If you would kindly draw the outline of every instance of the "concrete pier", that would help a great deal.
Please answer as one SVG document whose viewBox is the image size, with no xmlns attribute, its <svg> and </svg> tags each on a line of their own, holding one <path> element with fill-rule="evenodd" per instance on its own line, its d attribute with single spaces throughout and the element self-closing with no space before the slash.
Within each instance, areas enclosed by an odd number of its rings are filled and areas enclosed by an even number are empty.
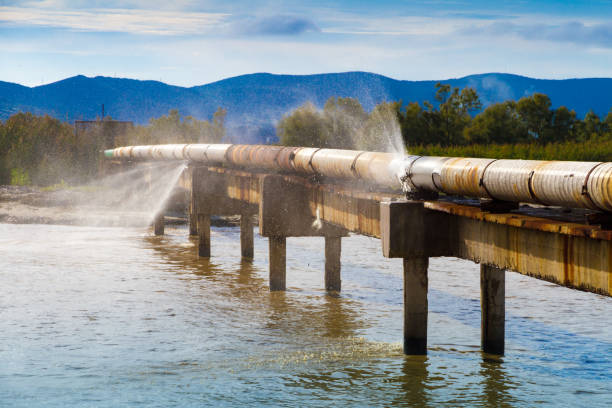
<svg viewBox="0 0 612 408">
<path fill-rule="evenodd" d="M 248 214 L 242 214 L 240 221 L 240 232 L 241 254 L 242 258 L 249 259 L 253 259 L 254 255 L 254 241 L 253 224 L 252 217 Z"/>
<path fill-rule="evenodd" d="M 541 216 L 550 212 L 538 208 L 492 205 L 449 198 L 439 200 L 426 196 L 411 196 L 411 200 L 389 190 L 374 190 L 370 185 L 358 182 L 345 183 L 333 178 L 304 177 L 298 174 L 271 172 L 264 168 L 251 169 L 247 166 L 233 168 L 214 165 L 193 167 L 190 233 L 198 232 L 199 239 L 199 255 L 210 257 L 210 215 L 241 215 L 240 245 L 242 258 L 253 258 L 253 215 L 258 214 L 259 234 L 269 239 L 269 285 L 271 291 L 286 290 L 286 237 L 321 237 L 325 239 L 325 264 L 324 283 L 326 290 L 333 292 L 341 290 L 341 238 L 351 232 L 381 239 L 384 257 L 403 259 L 404 347 L 405 354 L 420 355 L 427 353 L 428 263 L 431 257 L 449 256 L 481 262 L 482 323 L 481 344 L 484 353 L 503 355 L 504 351 L 505 321 L 505 288 L 504 271 L 509 270 L 562 285 L 610 296 L 612 292 L 612 230 L 580 221 L 578 215 L 558 213 L 554 219 Z M 282 157 L 278 156 L 273 163 L 282 163 Z M 232 160 L 242 157 L 236 153 Z"/>
<path fill-rule="evenodd" d="M 427 326 L 428 304 L 427 294 L 428 288 L 428 265 L 429 261 L 427 257 L 412 257 L 403 259 L 404 285 L 404 353 L 408 355 L 423 355 L 427 353 Z"/>
<path fill-rule="evenodd" d="M 197 189 L 193 187 L 197 185 L 197 179 L 198 175 L 193 166 L 189 166 L 187 173 L 186 171 L 190 196 L 189 203 L 189 236 L 198 236 L 197 221 Z"/>
<path fill-rule="evenodd" d="M 274 237 L 269 237 L 269 285 L 270 291 L 282 291 L 286 290 L 286 237 L 272 236 Z"/>
<path fill-rule="evenodd" d="M 154 234 L 157 236 L 164 235 L 165 223 L 165 219 L 163 212 L 155 216 L 154 223 Z"/>
<path fill-rule="evenodd" d="M 325 287 L 327 291 L 341 291 L 341 237 L 337 237 L 333 236 L 331 237 L 325 236 Z"/>
<path fill-rule="evenodd" d="M 270 290 L 285 290 L 285 247 L 286 237 L 300 237 L 309 236 L 326 237 L 326 264 L 325 268 L 326 288 L 328 287 L 328 276 L 331 290 L 340 290 L 340 237 L 348 235 L 346 230 L 319 220 L 312 214 L 310 208 L 303 198 L 308 195 L 308 190 L 301 184 L 288 181 L 285 177 L 276 175 L 269 175 L 262 178 L 259 193 L 259 234 L 268 237 L 270 241 Z"/>
<path fill-rule="evenodd" d="M 482 350 L 486 353 L 504 355 L 505 331 L 505 270 L 484 264 L 480 264 L 481 311 L 481 340 Z"/>
<path fill-rule="evenodd" d="M 190 201 L 189 216 L 189 235 L 192 236 L 197 236 L 198 234 L 197 221 L 197 216 L 196 201 L 193 197 L 193 193 L 192 191 L 192 196 Z"/>
<path fill-rule="evenodd" d="M 210 257 L 211 253 L 210 230 L 210 216 L 206 214 L 197 214 L 197 225 L 199 240 L 198 251 L 199 257 Z"/>
<path fill-rule="evenodd" d="M 423 207 L 422 202 L 401 200 L 403 201 L 383 202 L 380 207 L 380 224 L 382 239 L 383 256 L 393 258 L 403 258 L 404 324 L 404 353 L 408 355 L 423 355 L 427 353 L 428 277 L 428 271 L 429 257 L 441 251 L 443 246 L 436 238 L 436 230 L 425 227 L 431 216 Z"/>
</svg>

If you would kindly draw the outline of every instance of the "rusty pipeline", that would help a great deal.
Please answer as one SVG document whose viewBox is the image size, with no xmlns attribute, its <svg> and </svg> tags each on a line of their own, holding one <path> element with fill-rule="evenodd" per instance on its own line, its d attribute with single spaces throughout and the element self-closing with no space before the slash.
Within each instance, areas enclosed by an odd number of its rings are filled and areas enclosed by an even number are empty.
<svg viewBox="0 0 612 408">
<path fill-rule="evenodd" d="M 182 160 L 217 165 L 320 176 L 324 178 L 361 180 L 391 189 L 409 192 L 425 191 L 513 202 L 526 202 L 557 206 L 612 211 L 612 163 L 517 160 L 508 160 L 414 156 L 401 157 L 388 153 L 318 148 L 225 144 L 171 144 L 173 145 L 129 146 L 105 151 L 105 156 L 120 159 L 147 160 Z"/>
</svg>

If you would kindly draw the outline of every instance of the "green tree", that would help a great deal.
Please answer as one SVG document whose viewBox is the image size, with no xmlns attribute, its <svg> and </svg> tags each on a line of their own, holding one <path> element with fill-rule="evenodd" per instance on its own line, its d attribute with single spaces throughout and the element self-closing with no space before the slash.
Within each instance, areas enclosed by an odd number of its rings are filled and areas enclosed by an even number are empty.
<svg viewBox="0 0 612 408">
<path fill-rule="evenodd" d="M 482 143 L 486 144 L 491 143 L 495 143 L 499 144 L 526 141 L 528 136 L 525 128 L 520 119 L 516 109 L 516 103 L 511 101 L 491 105 L 475 117 L 471 122 L 464 130 L 464 136 L 467 142 L 473 144 Z"/>
<path fill-rule="evenodd" d="M 550 129 L 544 136 L 544 142 L 559 142 L 573 140 L 576 136 L 575 128 L 576 122 L 576 115 L 575 111 L 569 109 L 564 106 L 562 106 L 553 111 Z"/>
<path fill-rule="evenodd" d="M 604 132 L 605 126 L 601 121 L 598 115 L 591 110 L 586 114 L 584 119 L 578 124 L 577 132 L 579 140 L 584 141 L 601 136 Z"/>
<path fill-rule="evenodd" d="M 432 133 L 433 128 L 429 123 L 427 116 L 428 112 L 424 110 L 418 102 L 410 102 L 400 114 L 400 118 L 399 118 L 402 137 L 405 146 L 424 144 L 434 142 L 435 137 Z"/>
<path fill-rule="evenodd" d="M 223 108 L 219 107 L 213 115 L 212 125 L 211 132 L 206 134 L 200 132 L 198 142 L 216 143 L 220 143 L 226 134 L 225 126 L 225 122 L 227 114 L 227 110 Z"/>
<path fill-rule="evenodd" d="M 517 103 L 517 110 L 529 134 L 533 140 L 541 143 L 545 142 L 548 138 L 545 134 L 548 129 L 550 129 L 553 112 L 550 110 L 551 102 L 548 96 L 540 93 L 534 93 L 533 95 L 521 98 Z"/>
<path fill-rule="evenodd" d="M 225 125 L 226 109 L 220 108 L 213 114 L 212 122 L 206 121 L 198 120 L 191 116 L 183 116 L 175 109 L 169 111 L 168 115 L 162 115 L 161 117 L 150 119 L 148 126 L 137 126 L 132 129 L 126 134 L 116 140 L 117 145 L 165 144 L 168 143 L 219 143 L 225 136 Z"/>
<path fill-rule="evenodd" d="M 362 106 L 358 100 L 354 98 L 331 97 L 326 102 L 324 106 L 322 116 L 325 126 L 325 139 L 328 147 L 348 149 L 355 149 L 357 135 L 363 127 L 368 117 Z"/>
<path fill-rule="evenodd" d="M 68 124 L 47 116 L 36 116 L 29 113 L 18 113 L 8 118 L 3 125 L 2 147 L 3 177 L 6 183 L 8 174 L 11 180 L 18 183 L 31 182 L 38 185 L 46 185 L 56 183 L 64 179 L 77 182 L 84 178 L 84 171 L 90 163 L 85 163 L 79 160 L 78 152 L 89 149 L 95 151 L 96 146 L 80 143 L 76 138 L 73 127 Z"/>
<path fill-rule="evenodd" d="M 602 127 L 602 138 L 607 139 L 612 139 L 612 107 L 604 120 Z"/>
<path fill-rule="evenodd" d="M 290 114 L 284 116 L 279 122 L 277 126 L 277 135 L 281 145 L 290 146 L 321 147 L 327 147 L 328 145 L 326 124 L 322 114 L 318 112 L 315 106 L 310 103 L 306 103 L 298 108 Z"/>
<path fill-rule="evenodd" d="M 471 122 L 471 114 L 480 110 L 482 105 L 476 92 L 473 88 L 467 87 L 461 90 L 456 87 L 451 89 L 450 85 L 438 83 L 436 85 L 437 90 L 435 98 L 439 103 L 440 129 L 442 140 L 448 145 L 462 144 L 464 142 L 463 135 L 463 129 Z"/>
</svg>

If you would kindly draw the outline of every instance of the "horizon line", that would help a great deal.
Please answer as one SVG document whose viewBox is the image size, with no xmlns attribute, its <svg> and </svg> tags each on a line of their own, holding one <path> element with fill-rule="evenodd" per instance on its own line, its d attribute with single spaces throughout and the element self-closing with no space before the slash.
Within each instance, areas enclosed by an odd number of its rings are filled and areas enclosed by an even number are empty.
<svg viewBox="0 0 612 408">
<path fill-rule="evenodd" d="M 354 74 L 365 74 L 378 76 L 400 82 L 439 82 L 455 80 L 459 80 L 471 77 L 494 75 L 502 75 L 511 76 L 535 80 L 552 81 L 586 80 L 599 79 L 612 79 L 612 77 L 579 77 L 557 78 L 538 78 L 519 74 L 503 72 L 487 72 L 471 74 L 463 76 L 440 79 L 422 79 L 418 80 L 406 79 L 398 79 L 385 75 L 367 71 L 360 71 L 355 71 L 326 72 L 309 74 L 292 74 L 264 72 L 254 72 L 227 77 L 214 81 L 197 85 L 188 86 L 176 85 L 161 80 L 147 79 L 142 79 L 126 77 L 98 75 L 94 76 L 88 76 L 84 74 L 79 74 L 63 78 L 55 81 L 33 86 L 26 85 L 15 82 L 4 81 L 0 80 L 0 82 L 17 85 L 31 89 L 47 86 L 55 84 L 72 79 L 82 77 L 89 79 L 95 79 L 99 78 L 119 80 L 128 80 L 142 82 L 153 82 L 179 88 L 188 89 L 210 85 L 225 81 L 242 77 L 260 75 L 266 75 L 282 77 L 307 77 L 331 75 Z"/>
</svg>

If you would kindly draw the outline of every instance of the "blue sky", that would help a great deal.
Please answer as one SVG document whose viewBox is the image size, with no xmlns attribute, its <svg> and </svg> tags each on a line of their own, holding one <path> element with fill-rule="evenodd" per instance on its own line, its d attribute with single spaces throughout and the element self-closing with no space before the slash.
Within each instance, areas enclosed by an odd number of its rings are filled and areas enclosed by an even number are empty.
<svg viewBox="0 0 612 408">
<path fill-rule="evenodd" d="M 541 78 L 612 77 L 612 0 L 572 1 L 309 1 L 225 1 L 157 0 L 107 1 L 61 0 L 22 1 L 0 0 L 0 80 L 34 86 L 81 74 L 160 80 L 180 86 L 194 86 L 238 75 L 256 72 L 299 74 L 351 71 L 368 71 L 406 80 L 443 79 L 487 72 L 506 72 Z"/>
</svg>

